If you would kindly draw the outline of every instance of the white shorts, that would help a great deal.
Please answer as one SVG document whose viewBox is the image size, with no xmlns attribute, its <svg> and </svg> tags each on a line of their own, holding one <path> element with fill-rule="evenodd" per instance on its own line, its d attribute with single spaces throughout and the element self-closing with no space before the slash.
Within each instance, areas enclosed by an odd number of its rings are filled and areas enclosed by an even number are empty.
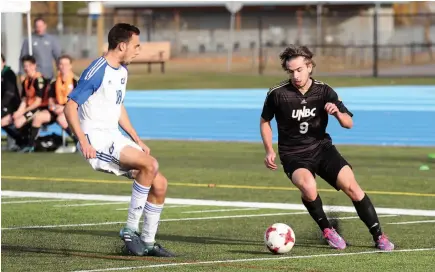
<svg viewBox="0 0 435 272">
<path fill-rule="evenodd" d="M 122 169 L 119 162 L 122 149 L 126 146 L 130 146 L 139 149 L 137 150 L 142 150 L 139 146 L 129 138 L 123 135 L 119 130 L 111 131 L 96 131 L 98 130 L 85 134 L 89 141 L 91 145 L 95 148 L 97 153 L 96 158 L 91 159 L 87 159 L 88 163 L 91 165 L 94 170 L 117 175 L 117 176 L 126 175 L 130 169 Z M 83 157 L 83 155 L 81 152 L 80 143 L 78 143 L 77 147 Z"/>
</svg>

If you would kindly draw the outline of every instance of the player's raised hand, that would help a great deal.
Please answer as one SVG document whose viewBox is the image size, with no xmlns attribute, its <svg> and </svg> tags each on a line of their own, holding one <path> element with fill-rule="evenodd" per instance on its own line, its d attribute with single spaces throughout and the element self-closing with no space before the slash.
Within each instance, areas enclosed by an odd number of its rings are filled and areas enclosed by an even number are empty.
<svg viewBox="0 0 435 272">
<path fill-rule="evenodd" d="M 266 155 L 264 162 L 267 168 L 271 170 L 276 170 L 277 168 L 277 166 L 275 162 L 276 155 L 274 151 L 270 151 L 272 152 L 268 152 Z"/>
<path fill-rule="evenodd" d="M 331 102 L 327 103 L 326 102 L 325 109 L 325 110 L 328 114 L 333 115 L 339 112 L 338 108 L 337 107 L 334 103 L 329 103 Z"/>
<path fill-rule="evenodd" d="M 148 155 L 150 154 L 150 148 L 141 141 L 139 141 L 138 144 L 144 152 Z"/>
<path fill-rule="evenodd" d="M 85 141 L 82 143 L 80 143 L 81 153 L 82 151 L 83 156 L 87 159 L 91 159 L 96 158 L 96 150 L 88 143 L 90 142 Z"/>
</svg>

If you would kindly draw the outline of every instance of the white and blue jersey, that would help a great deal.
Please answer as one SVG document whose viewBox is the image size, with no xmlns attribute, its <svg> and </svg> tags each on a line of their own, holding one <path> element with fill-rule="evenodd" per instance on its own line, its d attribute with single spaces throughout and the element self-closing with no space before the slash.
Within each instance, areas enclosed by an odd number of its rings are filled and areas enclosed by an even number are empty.
<svg viewBox="0 0 435 272">
<path fill-rule="evenodd" d="M 121 114 L 121 107 L 123 103 L 126 91 L 127 77 L 127 70 L 123 65 L 118 68 L 114 68 L 109 65 L 104 57 L 101 57 L 96 60 L 83 72 L 75 89 L 70 93 L 69 98 L 75 101 L 79 106 L 78 110 L 81 127 L 89 142 L 96 149 L 96 158 L 89 159 L 87 160 L 94 170 L 111 173 L 118 175 L 125 175 L 129 169 L 122 169 L 119 162 L 122 150 L 127 146 L 142 150 L 137 144 L 130 139 L 124 136 L 119 129 L 119 121 Z M 79 142 L 77 149 L 81 151 Z"/>
<path fill-rule="evenodd" d="M 100 57 L 92 62 L 88 68 L 86 68 L 80 77 L 76 88 L 69 94 L 69 98 L 75 101 L 79 106 L 79 117 L 82 130 L 86 133 L 91 130 L 109 130 L 114 129 L 118 130 L 118 124 L 121 112 L 121 106 L 125 96 L 127 80 L 127 69 L 123 66 L 116 68 L 110 66 L 104 57 Z"/>
</svg>

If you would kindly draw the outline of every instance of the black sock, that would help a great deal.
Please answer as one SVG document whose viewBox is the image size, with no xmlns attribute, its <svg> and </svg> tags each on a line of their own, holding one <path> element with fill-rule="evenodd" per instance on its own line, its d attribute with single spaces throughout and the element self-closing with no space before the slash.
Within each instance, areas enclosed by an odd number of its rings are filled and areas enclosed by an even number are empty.
<svg viewBox="0 0 435 272">
<path fill-rule="evenodd" d="M 30 130 L 29 146 L 34 146 L 36 138 L 38 134 L 40 128 L 38 127 L 34 127 L 32 126 Z"/>
<path fill-rule="evenodd" d="M 360 201 L 353 201 L 353 203 L 356 209 L 357 213 L 360 218 L 365 224 L 369 230 L 373 237 L 375 241 L 377 240 L 380 235 L 382 235 L 381 227 L 378 218 L 377 214 L 373 205 L 370 199 L 366 194 L 363 199 Z"/>
<path fill-rule="evenodd" d="M 309 213 L 314 220 L 319 226 L 322 231 L 327 228 L 331 228 L 331 225 L 327 218 L 327 217 L 323 209 L 323 206 L 322 201 L 319 195 L 317 195 L 317 197 L 314 201 L 310 202 L 305 201 L 302 197 L 302 201 L 304 205 L 307 209 Z"/>
<path fill-rule="evenodd" d="M 67 134 L 71 137 L 76 144 L 77 144 L 78 140 L 74 134 L 72 132 L 68 126 L 66 129 L 64 129 Z"/>
<path fill-rule="evenodd" d="M 22 145 L 23 143 L 23 138 L 21 134 L 19 132 L 14 125 L 7 125 L 9 126 L 2 127 L 7 134 L 14 139 L 17 145 Z"/>
</svg>

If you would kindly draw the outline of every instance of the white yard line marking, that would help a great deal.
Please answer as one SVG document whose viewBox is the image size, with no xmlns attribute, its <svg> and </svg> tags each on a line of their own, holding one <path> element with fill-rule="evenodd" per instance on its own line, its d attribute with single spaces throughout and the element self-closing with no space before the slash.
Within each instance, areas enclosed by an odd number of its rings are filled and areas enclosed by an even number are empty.
<svg viewBox="0 0 435 272">
<path fill-rule="evenodd" d="M 125 221 L 121 221 L 123 222 L 112 222 L 92 223 L 75 224 L 55 225 L 51 225 L 31 226 L 27 226 L 15 227 L 3 228 L 1 229 L 2 231 L 7 230 L 11 230 L 30 229 L 51 228 L 55 228 L 72 227 L 94 226 L 105 225 L 125 224 Z"/>
<path fill-rule="evenodd" d="M 389 225 L 397 225 L 408 224 L 412 224 L 429 223 L 435 223 L 435 220 L 423 220 L 421 221 L 410 221 L 400 222 L 386 223 Z"/>
<path fill-rule="evenodd" d="M 188 221 L 204 220 L 221 219 L 241 218 L 258 217 L 276 216 L 285 215 L 290 215 L 307 214 L 307 212 L 290 212 L 286 213 L 273 213 L 261 214 L 243 215 L 221 216 L 208 217 L 186 218 L 181 218 L 163 219 L 159 222 L 165 222 Z M 126 222 L 124 221 L 122 222 L 113 222 L 93 223 L 77 224 L 55 225 L 28 226 L 11 227 L 7 228 L 3 228 L 0 230 L 13 230 L 26 229 L 49 228 L 75 227 L 89 226 L 108 225 L 122 224 Z"/>
<path fill-rule="evenodd" d="M 32 200 L 14 201 L 2 201 L 1 204 L 18 204 L 33 203 L 37 203 L 54 202 L 61 202 L 66 201 L 63 199 L 55 199 L 51 200 Z"/>
<path fill-rule="evenodd" d="M 239 208 L 235 209 L 224 209 L 212 210 L 208 210 L 190 211 L 185 211 L 180 213 L 183 213 L 187 214 L 198 213 L 203 213 L 220 212 L 237 211 L 243 211 L 258 210 L 258 208 Z"/>
<path fill-rule="evenodd" d="M 340 220 L 345 220 L 356 219 L 360 219 L 359 216 L 350 216 L 346 217 L 342 217 L 328 218 L 329 220 L 333 219 Z M 378 217 L 395 217 L 399 215 L 397 215 L 378 215 Z"/>
<path fill-rule="evenodd" d="M 306 210 L 305 206 L 301 204 L 273 203 L 253 202 L 229 201 L 206 200 L 196 199 L 167 198 L 165 204 L 189 205 L 204 206 L 215 206 L 241 208 L 249 208 L 293 210 Z M 104 195 L 84 194 L 55 193 L 43 192 L 4 191 L 3 191 L 3 195 L 12 196 L 28 197 L 49 198 L 66 199 L 103 201 L 124 202 L 129 202 L 131 197 L 129 196 Z M 376 207 L 377 214 L 409 215 L 414 216 L 435 216 L 435 210 L 400 209 L 392 208 L 386 208 Z M 325 205 L 323 209 L 327 212 L 344 212 L 355 213 L 355 209 L 354 206 L 329 206 Z"/>
<path fill-rule="evenodd" d="M 308 214 L 308 212 L 290 212 L 286 213 L 274 213 L 258 214 L 242 215 L 220 216 L 207 217 L 185 218 L 175 218 L 163 219 L 159 222 L 167 222 L 190 221 L 204 220 L 223 219 L 243 218 L 260 217 L 276 216 L 291 215 L 297 215 Z M 113 225 L 126 223 L 124 221 L 122 222 L 114 222 L 92 223 L 76 224 L 54 225 L 28 226 L 23 226 L 3 228 L 1 229 L 2 231 L 7 230 L 34 229 L 43 228 L 52 228 L 75 227 L 91 226 L 108 225 Z M 348 217 L 341 217 L 335 218 L 340 220 L 353 219 L 359 219 L 359 217 L 353 216 Z M 379 215 L 379 217 L 390 217 L 396 215 Z"/>
<path fill-rule="evenodd" d="M 102 202 L 98 203 L 98 202 L 96 203 L 91 203 L 73 204 L 55 205 L 52 207 L 74 207 L 87 206 L 91 206 L 108 205 L 125 204 L 125 202 Z"/>
<path fill-rule="evenodd" d="M 435 248 L 419 248 L 417 249 L 408 249 L 396 250 L 389 252 L 382 251 L 378 250 L 372 251 L 364 251 L 348 253 L 341 253 L 321 254 L 313 255 L 291 256 L 274 257 L 262 258 L 238 259 L 223 260 L 209 261 L 187 262 L 181 263 L 171 263 L 139 266 L 125 267 L 110 268 L 87 270 L 77 270 L 73 272 L 97 272 L 114 271 L 129 270 L 150 268 L 171 267 L 183 266 L 196 265 L 203 265 L 225 263 L 253 262 L 268 261 L 275 261 L 291 259 L 307 259 L 325 257 L 338 257 L 358 255 L 383 253 L 386 254 L 393 254 L 407 252 L 412 252 L 431 251 L 435 250 Z"/>
<path fill-rule="evenodd" d="M 165 204 L 164 209 L 173 208 L 178 208 L 189 207 L 192 205 L 166 205 Z M 127 208 L 119 208 L 114 210 L 118 211 L 124 211 L 129 209 Z"/>
</svg>

